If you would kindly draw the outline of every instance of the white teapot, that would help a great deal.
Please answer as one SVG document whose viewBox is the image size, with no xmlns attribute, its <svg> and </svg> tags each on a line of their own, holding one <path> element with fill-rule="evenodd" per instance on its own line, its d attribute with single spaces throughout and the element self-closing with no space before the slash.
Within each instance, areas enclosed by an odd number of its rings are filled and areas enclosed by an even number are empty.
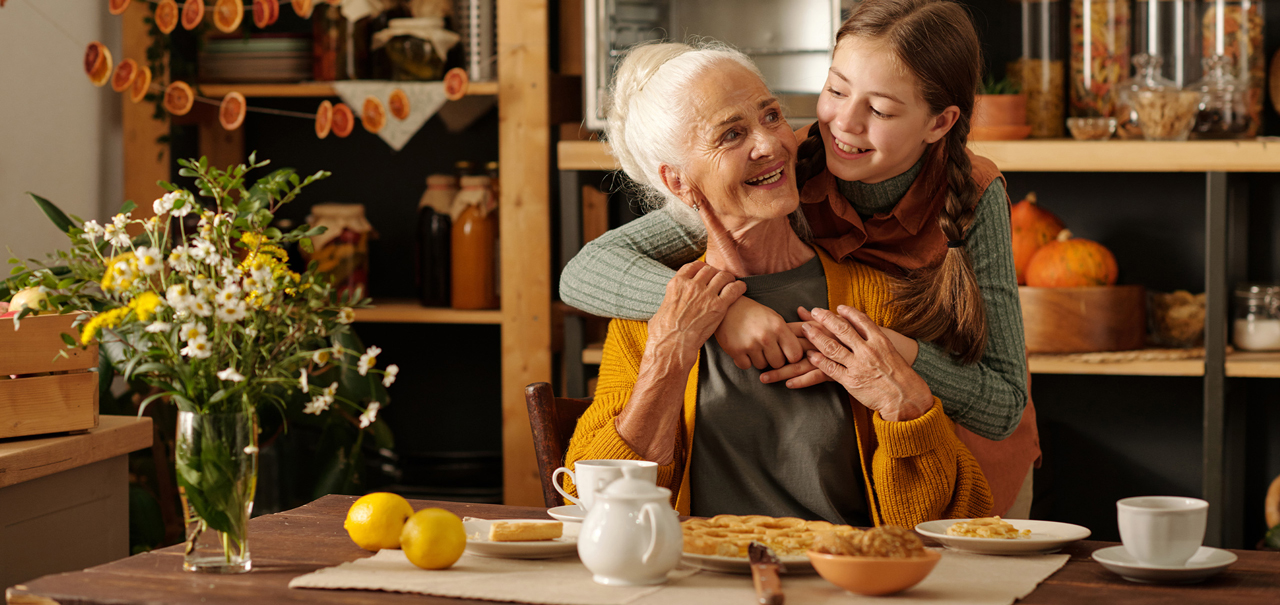
<svg viewBox="0 0 1280 605">
<path fill-rule="evenodd" d="M 679 521 L 669 502 L 671 494 L 669 489 L 657 487 L 654 483 L 640 478 L 641 468 L 623 467 L 623 479 L 615 480 L 602 491 L 597 491 L 594 504 L 586 516 L 577 542 L 580 559 L 593 574 L 593 580 L 600 584 L 625 586 L 661 584 L 667 581 L 667 573 L 679 563 L 683 546 L 683 538 Z"/>
</svg>

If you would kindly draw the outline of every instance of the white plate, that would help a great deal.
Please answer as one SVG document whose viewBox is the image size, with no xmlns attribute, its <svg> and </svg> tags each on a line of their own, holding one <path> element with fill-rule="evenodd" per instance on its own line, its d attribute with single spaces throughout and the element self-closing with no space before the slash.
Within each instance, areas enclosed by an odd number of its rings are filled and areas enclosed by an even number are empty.
<svg viewBox="0 0 1280 605">
<path fill-rule="evenodd" d="M 1219 572 L 1237 561 L 1237 555 L 1228 551 L 1210 547 L 1200 547 L 1190 560 L 1182 566 L 1149 566 L 1137 562 L 1123 546 L 1114 546 L 1095 551 L 1091 557 L 1102 566 L 1128 580 L 1141 583 L 1177 583 L 1182 584 L 1199 582 Z"/>
<path fill-rule="evenodd" d="M 1031 535 L 1027 538 L 1005 539 L 950 536 L 945 533 L 951 524 L 965 519 L 949 519 L 920 523 L 915 528 L 920 534 L 934 539 L 948 548 L 981 554 L 1010 555 L 1042 554 L 1056 552 L 1068 543 L 1089 537 L 1092 533 L 1089 529 L 1078 525 L 1049 521 L 1010 519 L 1006 520 L 1018 530 L 1030 529 Z"/>
<path fill-rule="evenodd" d="M 577 556 L 577 538 L 581 525 L 577 523 L 564 523 L 561 537 L 553 540 L 530 542 L 493 542 L 488 540 L 489 528 L 493 521 L 468 517 L 463 519 L 467 538 L 466 552 L 477 556 L 524 559 L 543 559 L 567 556 Z M 502 521 L 515 521 L 516 519 L 505 519 Z"/>
<path fill-rule="evenodd" d="M 732 557 L 686 553 L 682 553 L 682 562 L 688 565 L 709 571 L 724 573 L 743 574 L 751 574 L 750 561 L 744 557 Z M 785 568 L 785 573 L 794 574 L 815 573 L 808 556 L 788 556 L 779 558 Z"/>
<path fill-rule="evenodd" d="M 577 505 L 569 505 L 565 506 L 561 506 L 548 509 L 548 514 L 552 517 L 563 522 L 581 522 L 585 519 L 587 512 Z"/>
</svg>

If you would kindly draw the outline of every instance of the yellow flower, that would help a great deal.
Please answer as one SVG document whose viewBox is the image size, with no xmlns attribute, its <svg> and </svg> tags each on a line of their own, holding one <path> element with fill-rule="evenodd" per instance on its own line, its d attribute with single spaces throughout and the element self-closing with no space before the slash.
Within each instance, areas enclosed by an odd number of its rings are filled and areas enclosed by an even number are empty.
<svg viewBox="0 0 1280 605">
<path fill-rule="evenodd" d="M 266 239 L 265 237 L 260 234 L 252 232 L 245 232 L 241 238 L 241 242 L 251 249 L 259 247 Z"/>
<path fill-rule="evenodd" d="M 144 322 L 149 320 L 154 314 L 161 302 L 160 298 L 155 292 L 148 291 L 139 295 L 128 303 L 128 307 L 134 311 L 138 320 Z"/>
<path fill-rule="evenodd" d="M 102 289 L 106 292 L 123 290 L 131 286 L 138 274 L 138 269 L 134 252 L 129 252 L 113 257 L 106 261 L 106 268 L 101 283 Z"/>
<path fill-rule="evenodd" d="M 82 345 L 88 345 L 96 336 L 99 330 L 114 327 L 127 315 L 130 310 L 128 307 L 120 307 L 100 313 L 88 321 L 82 329 L 81 339 Z"/>
</svg>

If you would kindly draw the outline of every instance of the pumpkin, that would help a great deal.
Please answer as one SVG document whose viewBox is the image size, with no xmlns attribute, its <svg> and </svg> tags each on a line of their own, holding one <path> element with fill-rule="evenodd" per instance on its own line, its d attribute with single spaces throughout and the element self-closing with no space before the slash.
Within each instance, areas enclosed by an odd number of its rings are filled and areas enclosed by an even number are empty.
<svg viewBox="0 0 1280 605">
<path fill-rule="evenodd" d="M 1058 235 L 1057 239 L 1042 246 L 1031 259 L 1026 271 L 1027 285 L 1034 287 L 1077 287 L 1115 285 L 1118 275 L 1118 267 L 1113 254 L 1099 243 L 1079 238 L 1074 238 L 1069 230 L 1064 229 Z"/>
<path fill-rule="evenodd" d="M 1031 192 L 1022 200 L 1011 207 L 1011 220 L 1013 235 L 1013 253 L 1018 285 L 1027 285 L 1026 270 L 1032 258 L 1039 248 L 1054 238 L 1064 227 L 1063 222 L 1050 212 L 1037 205 L 1037 198 L 1035 192 Z"/>
</svg>

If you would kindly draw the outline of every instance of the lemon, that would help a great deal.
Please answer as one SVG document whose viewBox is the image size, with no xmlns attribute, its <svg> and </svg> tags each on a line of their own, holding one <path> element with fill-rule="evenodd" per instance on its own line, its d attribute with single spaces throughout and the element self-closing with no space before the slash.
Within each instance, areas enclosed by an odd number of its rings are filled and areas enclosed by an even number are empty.
<svg viewBox="0 0 1280 605">
<path fill-rule="evenodd" d="M 396 494 L 383 492 L 369 493 L 358 499 L 350 508 L 343 525 L 354 542 L 362 548 L 373 551 L 398 548 L 400 544 L 400 535 L 405 523 L 414 513 L 413 509 L 406 499 Z"/>
<path fill-rule="evenodd" d="M 462 555 L 466 545 L 466 533 L 461 519 L 451 512 L 438 508 L 428 508 L 417 512 L 405 523 L 400 538 L 400 546 L 410 562 L 423 569 L 443 569 L 452 566 Z"/>
</svg>

